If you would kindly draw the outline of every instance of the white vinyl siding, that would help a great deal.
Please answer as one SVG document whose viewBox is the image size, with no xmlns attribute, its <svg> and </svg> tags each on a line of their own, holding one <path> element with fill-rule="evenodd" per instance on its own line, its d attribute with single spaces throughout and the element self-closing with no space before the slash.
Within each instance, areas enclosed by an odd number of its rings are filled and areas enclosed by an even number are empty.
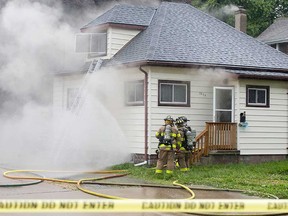
<svg viewBox="0 0 288 216">
<path fill-rule="evenodd" d="M 113 91 L 116 96 L 120 98 L 114 105 L 117 109 L 114 113 L 115 118 L 117 119 L 126 139 L 128 143 L 129 149 L 126 150 L 134 153 L 144 154 L 144 135 L 145 131 L 144 126 L 145 126 L 144 121 L 144 105 L 138 106 L 126 106 L 126 98 L 124 97 L 125 91 L 125 85 L 128 81 L 128 83 L 139 82 L 139 80 L 144 80 L 144 74 L 137 68 L 126 68 L 123 70 L 119 70 L 117 74 L 119 80 L 120 75 L 122 80 L 123 78 L 123 82 L 118 82 L 119 85 Z"/>
<path fill-rule="evenodd" d="M 62 93 L 63 86 L 63 82 L 62 77 L 58 76 L 55 76 L 53 82 L 53 113 L 54 115 L 58 115 L 58 113 L 62 110 L 63 106 L 63 91 Z"/>
<path fill-rule="evenodd" d="M 205 128 L 205 122 L 213 122 L 213 86 L 223 86 L 223 76 L 215 77 L 211 76 L 210 72 L 213 73 L 213 70 L 206 72 L 202 70 L 192 69 L 175 68 L 163 67 L 151 67 L 151 76 L 149 82 L 151 91 L 149 95 L 150 95 L 149 118 L 150 123 L 149 126 L 149 139 L 151 144 L 150 149 L 152 155 L 157 148 L 158 142 L 155 137 L 155 133 L 163 123 L 163 119 L 168 115 L 170 115 L 174 118 L 184 115 L 191 121 L 188 122 L 191 127 L 196 129 L 197 135 L 202 132 Z M 158 80 L 163 80 L 164 77 L 166 81 L 167 80 L 182 81 L 190 81 L 190 107 L 180 107 L 162 106 L 158 106 Z"/>
<path fill-rule="evenodd" d="M 107 43 L 108 47 L 107 54 L 107 58 L 111 58 L 115 54 L 128 42 L 140 32 L 140 30 L 126 29 L 119 28 L 113 27 L 109 27 L 107 31 Z"/>
<path fill-rule="evenodd" d="M 242 112 L 246 110 L 246 120 L 248 123 L 248 128 L 239 128 L 239 132 L 238 136 L 239 146 L 242 155 L 264 154 L 287 154 L 288 140 L 288 100 L 287 91 L 288 87 L 287 82 L 281 81 L 240 80 L 240 96 L 239 107 Z M 246 85 L 270 86 L 270 107 L 246 107 Z"/>
<path fill-rule="evenodd" d="M 213 86 L 234 87 L 235 92 L 235 122 L 239 122 L 239 114 L 245 111 L 248 124 L 247 128 L 238 127 L 237 146 L 241 155 L 280 154 L 287 154 L 288 140 L 288 87 L 285 81 L 258 80 L 246 79 L 240 80 L 225 73 L 220 71 L 219 76 L 213 76 L 210 74 L 218 74 L 216 70 L 210 70 L 166 67 L 149 67 L 147 66 L 142 68 L 148 72 L 148 154 L 155 154 L 158 145 L 158 141 L 155 137 L 155 133 L 163 123 L 166 116 L 170 115 L 174 118 L 184 115 L 190 120 L 189 125 L 197 130 L 197 134 L 201 133 L 205 128 L 205 122 L 213 122 Z M 102 73 L 106 76 L 101 76 L 93 87 L 97 97 L 118 122 L 129 147 L 128 151 L 135 153 L 144 154 L 144 134 L 145 130 L 144 119 L 144 106 L 125 106 L 125 82 L 143 80 L 145 75 L 140 71 L 138 67 L 133 67 L 122 69 L 114 69 L 109 68 L 109 73 Z M 190 81 L 190 107 L 182 107 L 158 106 L 158 80 L 167 80 Z M 61 109 L 66 108 L 67 94 L 65 94 L 68 88 L 76 88 L 81 86 L 83 75 L 72 75 L 68 76 L 57 76 L 54 80 L 54 94 L 53 98 L 54 106 L 54 113 L 60 113 Z M 270 107 L 246 107 L 246 85 L 270 86 Z M 104 88 L 104 93 L 99 91 Z"/>
</svg>

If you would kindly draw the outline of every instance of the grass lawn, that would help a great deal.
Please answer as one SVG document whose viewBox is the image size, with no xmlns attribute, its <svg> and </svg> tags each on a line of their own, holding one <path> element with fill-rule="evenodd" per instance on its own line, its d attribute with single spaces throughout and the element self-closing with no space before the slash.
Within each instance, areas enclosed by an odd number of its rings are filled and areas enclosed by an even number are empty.
<svg viewBox="0 0 288 216">
<path fill-rule="evenodd" d="M 132 164 L 123 164 L 114 166 L 113 169 L 126 169 L 131 173 L 130 175 L 136 178 L 140 178 L 152 182 L 171 185 L 174 180 L 178 180 L 179 183 L 189 186 L 198 185 L 202 185 L 225 189 L 231 189 L 244 190 L 248 194 L 260 196 L 266 198 L 271 197 L 269 194 L 276 196 L 281 199 L 288 199 L 288 161 L 267 162 L 258 164 L 232 164 L 210 165 L 204 165 L 192 166 L 190 170 L 184 173 L 176 169 L 172 177 L 168 179 L 164 173 L 161 177 L 155 175 L 155 169 L 146 166 L 136 167 Z"/>
</svg>

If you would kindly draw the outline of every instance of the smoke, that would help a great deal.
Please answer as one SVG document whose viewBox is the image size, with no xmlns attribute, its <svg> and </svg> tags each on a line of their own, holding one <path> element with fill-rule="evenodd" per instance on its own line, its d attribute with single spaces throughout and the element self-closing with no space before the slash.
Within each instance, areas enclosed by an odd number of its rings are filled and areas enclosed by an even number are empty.
<svg viewBox="0 0 288 216">
<path fill-rule="evenodd" d="M 1 31 L 1 44 L 0 57 L 2 60 L 0 79 L 0 85 L 2 90 L 11 94 L 17 98 L 20 98 L 24 103 L 32 99 L 45 103 L 49 102 L 51 94 L 47 89 L 51 87 L 51 76 L 53 72 L 59 70 L 64 63 L 65 48 L 65 44 L 72 40 L 72 32 L 68 25 L 60 22 L 61 16 L 61 10 L 43 5 L 37 2 L 33 3 L 25 0 L 23 1 L 9 1 L 1 11 L 0 25 Z"/>
<path fill-rule="evenodd" d="M 233 5 L 229 4 L 231 5 L 227 5 L 221 8 L 220 11 L 225 14 L 228 15 L 234 15 L 235 11 L 237 11 L 239 8 L 237 6 Z"/>
<path fill-rule="evenodd" d="M 213 16 L 216 17 L 221 20 L 227 20 L 225 21 L 229 23 L 229 21 L 227 19 L 230 17 L 234 18 L 235 11 L 237 11 L 239 9 L 238 6 L 231 4 L 230 5 L 226 5 L 218 8 L 219 7 L 212 8 L 208 8 L 206 4 L 206 7 L 202 9 L 204 10 L 204 11 Z"/>
<path fill-rule="evenodd" d="M 1 4 L 0 19 L 0 38 L 1 42 L 0 53 L 0 123 L 1 163 L 18 168 L 49 168 L 53 166 L 60 168 L 71 168 L 77 164 L 79 168 L 97 168 L 117 163 L 117 157 L 112 154 L 113 160 L 109 161 L 108 154 L 104 154 L 108 148 L 101 148 L 112 143 L 116 144 L 115 140 L 108 139 L 103 131 L 108 130 L 108 126 L 114 129 L 115 134 L 119 136 L 119 143 L 124 142 L 120 128 L 114 119 L 101 103 L 94 97 L 85 107 L 82 115 L 76 119 L 68 115 L 60 119 L 53 119 L 53 74 L 58 71 L 74 68 L 79 68 L 84 62 L 84 56 L 74 53 L 75 34 L 81 26 L 79 23 L 86 24 L 91 16 L 90 10 L 85 16 L 77 17 L 76 10 L 71 10 L 72 14 L 66 13 L 59 1 L 12 0 Z M 109 123 L 106 128 L 98 122 L 103 122 L 102 117 L 108 119 Z M 65 139 L 59 139 L 63 133 Z M 97 153 L 97 149 L 101 149 L 101 154 Z M 74 126 L 66 126 L 72 122 Z M 69 134 L 73 134 L 68 140 Z M 118 161 L 122 162 L 120 156 Z"/>
<path fill-rule="evenodd" d="M 128 145 L 127 141 L 123 133 L 121 128 L 116 119 L 121 112 L 118 106 L 123 100 L 119 95 L 119 91 L 121 87 L 121 77 L 118 71 L 102 69 L 91 74 L 87 74 L 85 80 L 80 89 L 82 89 L 78 95 L 81 98 L 79 103 L 74 103 L 71 112 L 66 112 L 62 118 L 62 124 L 59 131 L 56 126 L 55 152 L 55 164 L 64 164 L 75 169 L 85 168 L 83 164 L 87 167 L 92 167 L 94 168 L 113 165 L 126 162 L 130 160 Z M 65 155 L 69 155 L 68 161 Z"/>
</svg>

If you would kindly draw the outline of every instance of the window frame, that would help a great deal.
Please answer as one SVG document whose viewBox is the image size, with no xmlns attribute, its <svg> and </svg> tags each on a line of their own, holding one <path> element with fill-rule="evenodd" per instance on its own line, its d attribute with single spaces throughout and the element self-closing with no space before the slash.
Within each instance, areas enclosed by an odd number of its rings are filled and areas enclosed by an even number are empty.
<svg viewBox="0 0 288 216">
<path fill-rule="evenodd" d="M 269 108 L 270 106 L 270 86 L 251 85 L 246 85 L 246 107 L 252 107 Z M 250 89 L 255 89 L 257 95 L 257 91 L 264 90 L 265 90 L 265 103 L 249 103 L 249 90 L 252 90 Z M 257 96 L 254 97 L 256 97 L 255 99 L 257 100 Z"/>
<path fill-rule="evenodd" d="M 134 80 L 132 81 L 126 81 L 125 84 L 125 105 L 128 106 L 142 106 L 144 105 L 144 93 L 145 95 L 144 88 L 145 88 L 144 85 L 144 80 Z M 136 89 L 137 83 L 139 86 L 139 84 L 143 86 L 143 95 L 141 96 L 143 99 L 142 101 L 137 101 L 137 87 Z M 129 101 L 129 92 L 127 92 L 131 89 L 128 86 L 130 85 L 134 85 L 134 94 L 135 92 L 134 99 L 136 100 L 132 101 Z"/>
<path fill-rule="evenodd" d="M 81 104 L 82 103 L 82 99 L 80 93 L 80 88 L 76 87 L 70 87 L 68 88 L 67 88 L 66 92 L 67 96 L 66 101 L 66 110 L 70 111 L 74 111 L 71 109 L 73 109 L 75 105 L 80 106 L 77 104 Z"/>
<path fill-rule="evenodd" d="M 76 42 L 75 51 L 77 53 L 86 53 L 88 54 L 88 58 L 98 57 L 107 55 L 107 45 L 108 47 L 107 40 L 107 32 L 99 32 L 95 33 L 77 33 L 75 36 L 75 44 Z M 88 47 L 82 47 L 81 40 L 83 44 L 87 46 Z M 96 46 L 96 50 L 95 48 Z"/>
<path fill-rule="evenodd" d="M 185 81 L 167 80 L 158 80 L 158 106 L 169 106 L 186 107 L 190 107 L 190 81 Z M 162 102 L 161 99 L 161 85 L 163 84 L 171 84 L 173 87 L 174 90 L 174 88 L 175 85 L 185 85 L 186 87 L 186 101 L 184 102 L 177 102 L 173 101 L 169 102 Z M 172 96 L 172 101 L 173 99 L 173 95 Z M 172 95 L 174 91 L 173 89 Z"/>
</svg>

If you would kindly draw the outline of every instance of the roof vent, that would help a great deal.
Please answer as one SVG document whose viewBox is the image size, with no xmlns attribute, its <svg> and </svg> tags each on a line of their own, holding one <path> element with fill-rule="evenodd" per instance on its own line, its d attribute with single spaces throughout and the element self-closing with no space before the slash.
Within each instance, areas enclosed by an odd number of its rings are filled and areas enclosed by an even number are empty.
<svg viewBox="0 0 288 216">
<path fill-rule="evenodd" d="M 246 33 L 247 25 L 247 18 L 246 11 L 242 6 L 238 6 L 238 10 L 235 11 L 235 27 L 236 29 L 245 33 Z"/>
</svg>

